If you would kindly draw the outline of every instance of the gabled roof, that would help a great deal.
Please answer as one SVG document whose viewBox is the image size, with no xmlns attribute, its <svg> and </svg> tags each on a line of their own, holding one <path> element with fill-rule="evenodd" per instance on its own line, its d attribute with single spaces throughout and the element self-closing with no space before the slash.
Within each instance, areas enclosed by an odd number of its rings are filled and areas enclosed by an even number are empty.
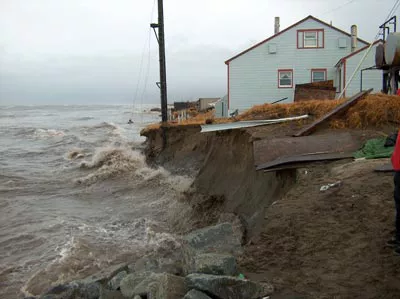
<svg viewBox="0 0 400 299">
<path fill-rule="evenodd" d="M 259 46 L 269 41 L 291 29 L 296 26 L 310 19 L 320 23 L 350 37 L 352 35 L 351 34 L 329 24 L 311 15 L 309 15 L 309 16 L 288 27 L 285 29 L 253 46 L 243 51 L 231 58 L 224 62 L 227 64 L 231 61 Z M 359 38 L 357 40 L 367 45 L 369 45 L 370 44 L 366 41 Z"/>
<path fill-rule="evenodd" d="M 369 48 L 370 45 L 368 45 L 356 51 L 351 53 L 348 55 L 340 59 L 335 66 L 337 66 L 345 60 L 348 60 L 346 59 L 350 58 L 355 55 Z M 381 39 L 380 39 L 378 40 L 377 40 L 372 44 L 373 46 L 377 44 L 383 42 L 381 43 L 385 42 Z"/>
</svg>

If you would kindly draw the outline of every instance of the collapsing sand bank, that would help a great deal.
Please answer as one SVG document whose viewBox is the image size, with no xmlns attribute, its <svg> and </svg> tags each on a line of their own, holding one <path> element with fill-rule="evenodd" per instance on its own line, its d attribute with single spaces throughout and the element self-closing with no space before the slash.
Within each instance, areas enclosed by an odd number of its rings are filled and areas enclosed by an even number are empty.
<svg viewBox="0 0 400 299">
<path fill-rule="evenodd" d="M 354 161 L 350 159 L 299 165 L 294 168 L 268 172 L 256 171 L 253 143 L 258 140 L 271 140 L 290 136 L 304 126 L 304 122 L 288 124 L 201 134 L 199 126 L 170 126 L 165 129 L 167 143 L 163 149 L 161 128 L 143 132 L 147 139 L 146 153 L 150 162 L 162 164 L 170 170 L 190 172 L 195 178 L 192 191 L 184 199 L 193 207 L 189 214 L 174 220 L 175 228 L 182 232 L 216 223 L 222 213 L 233 213 L 239 218 L 246 230 L 244 252 L 239 259 L 239 270 L 253 280 L 273 282 L 277 292 L 271 298 L 286 298 L 290 295 L 301 295 L 307 298 L 396 298 L 400 292 L 400 273 L 397 261 L 391 250 L 384 247 L 393 227 L 393 208 L 391 174 L 381 174 L 373 171 L 376 167 L 389 162 L 380 160 Z M 367 106 L 373 105 L 374 99 L 368 98 L 327 124 L 320 126 L 315 134 L 323 136 L 347 133 L 354 137 L 362 144 L 365 140 L 391 133 L 398 128 L 394 116 L 399 113 L 397 98 L 389 97 L 381 100 L 379 108 L 372 112 Z M 377 116 L 388 103 L 397 109 L 385 112 L 386 118 Z M 274 107 L 276 116 L 285 117 L 285 108 Z M 298 107 L 303 114 L 308 109 L 318 107 L 313 104 L 306 104 L 310 108 Z M 326 191 L 321 191 L 321 187 L 328 184 L 336 186 Z M 375 97 L 380 101 L 382 96 Z"/>
</svg>

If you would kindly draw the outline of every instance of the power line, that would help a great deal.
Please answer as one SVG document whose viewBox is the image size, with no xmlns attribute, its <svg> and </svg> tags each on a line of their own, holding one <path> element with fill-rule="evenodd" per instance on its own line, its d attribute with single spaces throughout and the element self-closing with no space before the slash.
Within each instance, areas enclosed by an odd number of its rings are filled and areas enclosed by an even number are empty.
<svg viewBox="0 0 400 299">
<path fill-rule="evenodd" d="M 144 96 L 147 89 L 147 86 L 149 74 L 151 59 L 151 37 L 150 39 L 151 33 L 151 27 L 149 31 L 148 42 L 148 57 L 146 71 L 144 79 L 144 84 L 140 102 L 140 107 L 141 111 L 143 110 L 142 108 Z M 141 113 L 141 122 L 143 122 L 143 116 Z"/>
<path fill-rule="evenodd" d="M 136 86 L 133 101 L 133 105 L 132 109 L 131 118 L 133 117 L 136 100 L 139 92 L 139 87 L 141 82 L 143 67 L 143 63 L 147 45 L 148 43 L 149 53 L 150 51 L 150 42 L 151 28 L 149 28 L 148 31 L 147 40 L 145 40 L 142 51 L 139 69 L 139 72 Z M 150 22 L 153 18 L 153 17 L 155 9 L 156 0 L 154 0 L 153 3 L 150 18 Z M 145 77 L 145 87 L 147 84 L 147 80 Z M 141 107 L 142 109 L 142 103 L 141 105 L 140 109 Z M 150 56 L 150 53 L 147 54 Z M 147 73 L 148 75 L 148 70 Z"/>
<path fill-rule="evenodd" d="M 358 0 L 350 0 L 345 3 L 337 7 L 327 11 L 321 14 L 321 16 L 331 13 L 340 9 Z"/>
</svg>

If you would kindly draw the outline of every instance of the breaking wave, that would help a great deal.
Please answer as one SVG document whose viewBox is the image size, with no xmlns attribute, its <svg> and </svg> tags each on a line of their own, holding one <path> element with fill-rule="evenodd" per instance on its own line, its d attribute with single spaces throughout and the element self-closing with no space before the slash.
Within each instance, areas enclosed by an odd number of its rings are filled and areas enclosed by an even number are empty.
<svg viewBox="0 0 400 299">
<path fill-rule="evenodd" d="M 85 154 L 83 149 L 82 149 L 77 148 L 72 150 L 67 154 L 67 158 L 70 160 L 73 160 L 80 159 L 86 156 L 85 155 Z"/>
<path fill-rule="evenodd" d="M 91 161 L 87 162 L 87 161 L 81 163 L 80 167 L 83 169 L 92 169 L 94 171 L 87 175 L 76 180 L 78 184 L 90 185 L 100 181 L 115 177 L 119 175 L 128 173 L 132 176 L 138 177 L 144 180 L 149 180 L 159 176 L 168 177 L 169 173 L 168 171 L 161 167 L 157 168 L 151 168 L 147 166 L 144 155 L 137 151 L 125 148 L 104 147 L 106 148 L 99 148 L 93 156 Z"/>
<path fill-rule="evenodd" d="M 33 133 L 34 136 L 38 138 L 46 138 L 59 137 L 63 137 L 65 136 L 65 132 L 61 131 L 62 130 L 48 129 L 36 129 Z"/>
<path fill-rule="evenodd" d="M 145 160 L 145 156 L 137 150 L 133 150 L 129 148 L 119 147 L 106 147 L 104 148 L 99 148 L 93 156 L 91 161 L 85 161 L 80 164 L 80 168 L 84 170 L 94 170 L 92 172 L 75 180 L 75 183 L 87 186 L 94 184 L 98 182 L 117 177 L 122 175 L 127 176 L 133 180 L 145 182 L 153 181 L 159 184 L 167 185 L 169 188 L 178 193 L 182 193 L 187 191 L 192 187 L 193 178 L 185 175 L 173 175 L 168 171 L 162 167 L 153 168 L 148 166 Z M 75 155 L 76 159 L 82 155 L 78 150 L 69 154 Z"/>
</svg>

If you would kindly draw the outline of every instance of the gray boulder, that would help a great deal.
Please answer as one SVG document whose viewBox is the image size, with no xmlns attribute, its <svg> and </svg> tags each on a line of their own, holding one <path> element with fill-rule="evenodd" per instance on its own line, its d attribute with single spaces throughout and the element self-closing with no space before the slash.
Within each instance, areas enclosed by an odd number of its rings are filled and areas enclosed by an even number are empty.
<svg viewBox="0 0 400 299">
<path fill-rule="evenodd" d="M 232 224 L 228 223 L 223 223 L 217 225 L 197 230 L 183 237 L 183 246 L 184 272 L 186 275 L 191 273 L 196 272 L 196 255 L 214 253 L 219 254 L 242 254 L 242 249 L 240 241 L 233 231 Z M 210 271 L 206 270 L 208 274 Z"/>
<path fill-rule="evenodd" d="M 138 295 L 136 295 L 136 297 L 135 295 L 133 299 L 142 299 L 142 297 Z"/>
<path fill-rule="evenodd" d="M 210 299 L 212 298 L 203 293 L 197 290 L 193 289 L 187 293 L 183 298 L 184 299 Z"/>
<path fill-rule="evenodd" d="M 126 297 L 130 298 L 136 295 L 142 296 L 147 296 L 147 294 L 157 289 L 161 275 L 162 274 L 158 274 L 150 272 L 139 272 L 133 273 L 128 275 L 122 279 L 120 283 L 120 287 L 122 294 Z"/>
<path fill-rule="evenodd" d="M 108 285 L 109 290 L 116 290 L 120 289 L 120 284 L 123 278 L 124 278 L 128 275 L 127 271 L 122 271 L 118 273 L 108 282 L 107 286 Z"/>
<path fill-rule="evenodd" d="M 181 298 L 185 295 L 188 290 L 186 286 L 185 279 L 182 277 L 177 276 L 168 274 L 164 274 L 161 278 L 158 290 L 156 296 L 151 298 L 164 299 L 170 299 Z"/>
<path fill-rule="evenodd" d="M 96 282 L 82 283 L 81 281 L 72 282 L 67 284 L 58 285 L 51 288 L 42 295 L 39 299 L 73 299 L 77 298 L 84 299 L 98 299 L 100 295 L 101 289 L 101 284 Z"/>
<path fill-rule="evenodd" d="M 130 298 L 137 295 L 142 296 L 147 298 L 168 299 L 182 298 L 187 291 L 186 280 L 181 277 L 169 274 L 163 274 L 147 272 L 143 272 L 139 273 L 128 274 L 121 282 L 121 292 L 125 297 Z"/>
<path fill-rule="evenodd" d="M 102 269 L 96 273 L 80 281 L 83 283 L 88 284 L 86 283 L 98 282 L 103 284 L 104 283 L 108 281 L 118 273 L 122 271 L 127 271 L 128 267 L 126 263 L 116 265 L 112 266 Z"/>
<path fill-rule="evenodd" d="M 107 290 L 109 289 L 102 288 L 99 299 L 126 299 L 120 291 L 112 290 Z"/>
<path fill-rule="evenodd" d="M 189 271 L 192 273 L 200 273 L 207 274 L 224 275 L 233 276 L 237 274 L 236 260 L 232 255 L 224 254 L 207 253 L 205 254 L 200 254 L 195 256 L 193 260 L 194 260 L 194 266 L 193 271 Z"/>
<path fill-rule="evenodd" d="M 194 231 L 183 237 L 183 241 L 184 249 L 188 249 L 188 247 L 193 250 L 197 253 L 223 253 L 238 254 L 242 253 L 241 244 L 239 238 L 235 235 L 233 231 L 232 224 L 228 223 L 222 223 L 217 225 L 201 229 Z"/>
<path fill-rule="evenodd" d="M 194 288 L 221 299 L 254 299 L 266 296 L 272 294 L 273 290 L 273 286 L 269 284 L 263 283 L 263 284 L 251 282 L 251 281 L 228 276 L 222 276 L 203 274 L 191 274 L 186 277 L 186 281 L 189 288 Z"/>
<path fill-rule="evenodd" d="M 152 255 L 148 255 L 141 258 L 134 263 L 128 266 L 130 272 L 139 272 L 148 271 L 156 273 L 169 273 L 175 275 L 183 275 L 182 261 L 180 256 L 180 259 L 172 257 L 157 257 Z"/>
<path fill-rule="evenodd" d="M 245 243 L 246 237 L 246 230 L 245 225 L 242 219 L 237 215 L 233 213 L 221 213 L 218 220 L 218 223 L 231 223 L 234 235 L 238 238 L 242 245 Z"/>
</svg>

